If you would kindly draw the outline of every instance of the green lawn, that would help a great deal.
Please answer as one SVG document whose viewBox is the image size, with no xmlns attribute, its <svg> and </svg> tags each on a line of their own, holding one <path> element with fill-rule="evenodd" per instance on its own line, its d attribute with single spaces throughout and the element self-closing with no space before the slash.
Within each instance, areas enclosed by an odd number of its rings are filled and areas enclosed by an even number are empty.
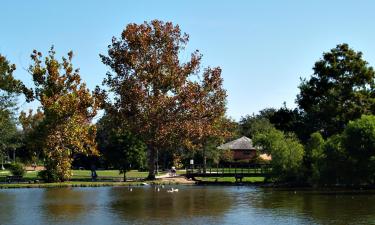
<svg viewBox="0 0 375 225">
<path fill-rule="evenodd" d="M 37 177 L 37 172 L 35 171 L 31 171 L 27 172 L 24 176 L 24 178 L 28 178 L 32 179 Z M 0 171 L 0 182 L 2 177 L 5 178 L 7 176 L 11 175 L 9 171 L 7 170 L 3 170 L 5 171 Z"/>
<path fill-rule="evenodd" d="M 124 174 L 120 174 L 118 170 L 98 170 L 97 172 L 99 180 L 101 178 L 122 178 Z M 86 180 L 91 180 L 91 171 L 89 170 L 73 170 L 73 175 L 72 180 L 83 180 L 88 179 Z M 140 172 L 136 170 L 133 170 L 126 173 L 128 179 L 129 178 L 146 178 L 148 174 L 148 172 Z M 23 177 L 27 180 L 33 180 L 38 179 L 36 171 L 28 171 Z M 5 170 L 4 171 L 0 171 L 0 181 L 4 181 L 6 176 L 11 175 L 9 171 Z"/>
<path fill-rule="evenodd" d="M 123 176 L 123 174 L 121 174 L 120 175 L 119 170 L 96 170 L 98 177 L 117 177 L 122 178 Z M 147 177 L 148 173 L 149 172 L 140 172 L 136 170 L 132 170 L 128 172 L 127 171 L 126 176 L 129 178 L 143 178 Z M 73 170 L 73 178 L 80 178 L 91 177 L 91 171 L 89 170 Z"/>
<path fill-rule="evenodd" d="M 104 182 L 96 181 L 98 182 L 84 181 L 72 181 L 52 183 L 9 183 L 11 184 L 6 183 L 0 184 L 0 189 L 15 188 L 48 188 L 71 187 L 92 187 L 115 186 L 128 186 L 128 187 L 132 186 L 155 185 L 175 185 L 182 184 L 177 181 L 170 181 L 156 180 L 154 181 L 138 181 L 116 182 Z"/>
<path fill-rule="evenodd" d="M 73 170 L 73 176 L 71 180 L 66 182 L 58 183 L 34 183 L 35 180 L 38 180 L 37 173 L 36 171 L 28 171 L 24 176 L 24 180 L 27 182 L 17 183 L 0 183 L 0 189 L 5 188 L 37 188 L 60 187 L 88 187 L 111 186 L 125 186 L 144 185 L 145 183 L 157 185 L 164 185 L 179 184 L 179 181 L 167 181 L 159 180 L 149 181 L 137 180 L 122 182 L 123 174 L 119 174 L 119 170 L 97 170 L 98 180 L 94 182 L 91 181 L 91 170 Z M 127 172 L 127 178 L 145 178 L 148 176 L 148 172 L 140 172 L 136 170 L 131 171 Z M 0 182 L 5 182 L 6 176 L 11 175 L 9 171 L 6 170 L 2 171 L 0 169 Z M 159 175 L 163 175 L 167 173 L 164 172 L 159 172 Z"/>
<path fill-rule="evenodd" d="M 234 177 L 216 177 L 218 178 L 212 177 L 197 177 L 196 179 L 201 181 L 210 182 L 230 182 L 234 183 L 236 181 Z M 242 182 L 264 182 L 264 177 L 244 177 L 242 180 Z"/>
<path fill-rule="evenodd" d="M 206 173 L 227 173 L 261 173 L 266 172 L 271 170 L 266 167 L 262 169 L 260 168 L 222 168 L 216 168 L 212 167 L 214 168 L 208 168 L 206 169 Z M 200 169 L 194 168 L 193 173 L 194 171 L 196 173 L 204 171 L 203 170 L 201 167 Z"/>
</svg>

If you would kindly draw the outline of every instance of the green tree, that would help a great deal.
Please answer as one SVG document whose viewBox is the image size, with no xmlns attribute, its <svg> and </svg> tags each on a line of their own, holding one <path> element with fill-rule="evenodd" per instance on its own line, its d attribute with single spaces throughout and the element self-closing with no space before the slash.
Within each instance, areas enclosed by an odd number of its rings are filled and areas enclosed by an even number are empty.
<svg viewBox="0 0 375 225">
<path fill-rule="evenodd" d="M 98 154 L 97 147 L 95 140 L 96 134 L 96 127 L 91 124 L 91 120 L 96 114 L 101 105 L 102 99 L 100 95 L 89 91 L 81 80 L 78 69 L 74 69 L 72 63 L 73 53 L 69 51 L 67 59 L 63 57 L 60 63 L 55 57 L 55 52 L 52 46 L 47 57 L 42 62 L 42 53 L 38 52 L 34 50 L 31 56 L 33 63 L 29 69 L 34 81 L 35 87 L 31 99 L 39 99 L 44 115 L 43 119 L 38 125 L 37 129 L 43 140 L 42 146 L 46 160 L 45 164 L 49 179 L 56 179 L 60 181 L 68 180 L 72 176 L 71 169 L 71 165 L 74 154 L 78 153 L 90 155 L 94 155 Z"/>
<path fill-rule="evenodd" d="M 301 169 L 303 159 L 304 151 L 303 145 L 299 143 L 298 139 L 294 135 L 288 134 L 287 135 L 280 131 L 274 128 L 273 128 L 265 132 L 261 132 L 256 134 L 253 139 L 255 145 L 262 147 L 263 151 L 271 155 L 272 159 L 271 161 L 272 171 L 272 178 L 278 181 L 298 181 L 301 177 L 302 171 L 302 167 Z"/>
<path fill-rule="evenodd" d="M 322 161 L 324 157 L 324 147 L 325 141 L 322 136 L 319 132 L 314 132 L 316 133 L 311 134 L 309 139 L 305 147 L 305 152 L 303 161 L 305 172 L 304 177 L 305 175 L 305 179 L 311 184 L 314 184 L 319 182 L 320 176 L 320 169 Z"/>
<path fill-rule="evenodd" d="M 25 87 L 22 82 L 14 78 L 13 73 L 16 68 L 14 64 L 9 63 L 9 62 L 4 56 L 0 55 L 0 153 L 3 159 L 5 151 L 10 149 L 14 150 L 18 146 L 18 141 L 17 141 L 19 134 L 16 127 L 16 121 L 14 113 L 16 109 L 16 96 L 24 92 L 27 96 L 30 93 Z"/>
<path fill-rule="evenodd" d="M 353 171 L 355 171 L 352 178 L 352 182 L 356 184 L 373 184 L 375 180 L 374 181 L 375 167 L 375 116 L 371 115 L 363 115 L 361 118 L 354 121 L 350 121 L 343 133 L 342 138 L 342 144 L 349 156 L 349 160 L 351 161 Z"/>
<path fill-rule="evenodd" d="M 97 134 L 97 140 L 100 152 L 106 161 L 112 166 L 113 166 L 121 171 L 119 172 L 124 174 L 124 181 L 126 181 L 126 172 L 132 169 L 141 169 L 145 168 L 146 160 L 146 148 L 145 144 L 136 138 L 136 136 L 131 134 L 125 127 L 121 127 L 121 124 L 108 114 L 105 114 L 99 121 L 97 124 L 98 131 Z"/>
<path fill-rule="evenodd" d="M 269 119 L 270 123 L 274 125 L 275 128 L 284 132 L 291 132 L 295 133 L 302 142 L 306 142 L 308 139 L 310 134 L 311 134 L 306 127 L 305 118 L 302 112 L 296 108 L 297 109 L 291 109 L 287 108 L 285 103 L 284 102 L 284 106 L 278 109 L 271 115 Z"/>
<path fill-rule="evenodd" d="M 9 112 L 5 110 L 0 110 L 0 145 L 1 163 L 3 163 L 4 157 L 6 154 L 7 150 L 11 150 L 10 149 L 14 150 L 16 146 L 14 145 L 17 144 L 13 142 L 16 137 L 18 134 L 16 126 L 16 122 L 13 117 L 12 113 Z"/>
<path fill-rule="evenodd" d="M 39 108 L 35 113 L 30 109 L 28 113 L 22 111 L 19 116 L 19 122 L 22 127 L 22 139 L 23 147 L 22 145 L 23 155 L 23 159 L 26 161 L 30 161 L 34 164 L 38 163 L 39 159 L 43 158 L 43 152 L 44 132 L 41 128 L 41 124 L 44 119 L 44 114 Z"/>
<path fill-rule="evenodd" d="M 226 158 L 230 159 L 225 151 L 218 149 L 217 147 L 227 141 L 232 140 L 240 136 L 239 132 L 239 128 L 237 123 L 231 119 L 226 117 L 224 117 L 218 121 L 216 125 L 218 130 L 222 130 L 221 135 L 211 136 L 207 137 L 203 140 L 202 147 L 203 165 L 203 169 L 205 172 L 207 164 L 207 160 L 215 164 L 219 163 L 221 159 Z"/>
<path fill-rule="evenodd" d="M 205 137 L 215 136 L 222 131 L 215 128 L 215 123 L 225 115 L 226 93 L 222 86 L 221 68 L 206 68 L 201 76 L 196 76 L 200 68 L 201 55 L 196 50 L 187 62 L 181 62 L 179 58 L 189 39 L 187 34 L 181 34 L 179 26 L 175 26 L 171 23 L 154 20 L 149 23 L 137 24 L 129 24 L 122 33 L 120 39 L 113 38 L 108 50 L 108 56 L 101 55 L 103 63 L 111 68 L 113 73 L 109 73 L 104 83 L 114 95 L 114 102 L 109 110 L 118 113 L 132 134 L 134 134 L 147 145 L 148 157 L 149 179 L 155 179 L 155 163 L 157 152 L 163 149 L 178 149 L 182 147 L 186 149 L 198 149 Z"/>
<path fill-rule="evenodd" d="M 0 103 L 3 104 L 7 102 L 1 100 L 3 100 L 4 97 L 5 101 L 9 95 L 15 94 L 19 94 L 23 93 L 28 97 L 32 96 L 32 92 L 28 89 L 25 86 L 21 81 L 14 78 L 13 73 L 16 69 L 16 68 L 15 64 L 11 64 L 5 57 L 0 54 L 0 88 L 1 92 L 0 99 Z"/>
<path fill-rule="evenodd" d="M 342 136 L 339 134 L 331 136 L 327 139 L 324 145 L 323 150 L 324 154 L 323 155 L 322 162 L 320 165 L 320 177 L 319 182 L 323 184 L 343 184 L 350 183 L 350 179 L 352 178 L 352 166 L 348 159 L 348 155 L 345 149 L 342 145 Z"/>
<path fill-rule="evenodd" d="M 126 172 L 130 170 L 135 168 L 140 169 L 145 168 L 146 154 L 146 147 L 143 142 L 139 141 L 134 135 L 127 131 L 118 131 L 111 134 L 109 142 L 110 144 L 107 148 L 107 156 L 110 161 L 120 170 L 120 173 L 124 174 L 124 181 L 126 181 Z"/>
<path fill-rule="evenodd" d="M 348 122 L 355 119 L 360 118 L 362 114 L 368 114 L 375 113 L 375 101 L 374 80 L 375 74 L 373 68 L 369 66 L 367 62 L 362 59 L 362 53 L 354 51 L 346 44 L 340 44 L 329 52 L 323 53 L 323 58 L 316 62 L 313 68 L 314 72 L 310 79 L 303 79 L 299 87 L 300 92 L 297 98 L 298 105 L 305 115 L 307 124 L 310 132 L 321 131 L 324 137 L 328 137 L 332 135 L 341 133 Z"/>
<path fill-rule="evenodd" d="M 257 133 L 265 133 L 268 131 L 273 129 L 274 127 L 270 122 L 268 118 L 261 115 L 248 115 L 246 116 L 241 118 L 239 125 L 240 135 L 248 137 L 252 139 Z"/>
</svg>

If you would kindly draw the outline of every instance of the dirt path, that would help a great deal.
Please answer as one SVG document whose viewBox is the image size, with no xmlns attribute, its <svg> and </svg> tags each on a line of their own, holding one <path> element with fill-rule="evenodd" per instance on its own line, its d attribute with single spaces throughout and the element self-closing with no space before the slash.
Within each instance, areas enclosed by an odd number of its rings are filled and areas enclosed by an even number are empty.
<svg viewBox="0 0 375 225">
<path fill-rule="evenodd" d="M 164 182 L 178 183 L 183 184 L 195 184 L 195 181 L 194 181 L 183 176 L 171 176 L 168 173 L 163 175 L 157 176 L 156 175 L 156 179 L 159 179 L 163 181 Z"/>
</svg>

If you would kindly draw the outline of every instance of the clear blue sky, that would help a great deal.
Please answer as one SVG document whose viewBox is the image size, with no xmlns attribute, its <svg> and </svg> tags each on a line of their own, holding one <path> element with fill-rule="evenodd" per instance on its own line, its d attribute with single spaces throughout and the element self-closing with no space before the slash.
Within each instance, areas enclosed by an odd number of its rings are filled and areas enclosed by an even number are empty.
<svg viewBox="0 0 375 225">
<path fill-rule="evenodd" d="M 307 77 L 311 75 L 314 62 L 319 59 L 324 51 L 328 51 L 339 43 L 347 43 L 353 48 L 364 53 L 364 57 L 371 65 L 375 65 L 375 31 L 374 27 L 375 17 L 375 1 L 299 1 L 213 1 L 192 0 L 186 1 L 165 0 L 161 1 L 96 1 L 92 0 L 82 1 L 28 1 L 6 0 L 0 2 L 0 53 L 17 65 L 16 77 L 31 85 L 31 79 L 26 70 L 31 62 L 29 56 L 34 48 L 45 53 L 53 43 L 58 54 L 62 55 L 72 49 L 75 53 L 74 65 L 80 68 L 82 77 L 90 89 L 101 83 L 108 69 L 100 62 L 99 53 L 105 53 L 112 36 L 118 36 L 128 23 L 140 23 L 154 19 L 158 19 L 179 24 L 182 30 L 190 35 L 190 42 L 187 49 L 188 53 L 198 48 L 203 55 L 203 66 L 220 66 L 223 70 L 224 85 L 228 94 L 227 114 L 237 120 L 247 114 L 255 113 L 266 107 L 281 107 L 284 100 L 288 107 L 295 107 L 295 99 L 300 81 L 299 77 Z M 36 106 L 27 104 L 20 100 L 21 110 Z"/>
</svg>

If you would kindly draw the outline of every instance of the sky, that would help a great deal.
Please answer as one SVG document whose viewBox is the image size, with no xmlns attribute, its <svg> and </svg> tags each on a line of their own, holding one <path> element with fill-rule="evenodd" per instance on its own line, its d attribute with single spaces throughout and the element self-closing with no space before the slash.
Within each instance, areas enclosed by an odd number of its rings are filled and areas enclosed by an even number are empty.
<svg viewBox="0 0 375 225">
<path fill-rule="evenodd" d="M 80 68 L 82 78 L 90 89 L 101 84 L 108 68 L 100 62 L 99 54 L 105 54 L 113 36 L 118 37 L 128 23 L 141 23 L 155 19 L 172 22 L 179 25 L 182 31 L 189 34 L 190 40 L 185 51 L 181 56 L 182 60 L 187 60 L 190 53 L 197 49 L 203 54 L 202 68 L 221 66 L 224 86 L 227 91 L 227 115 L 236 120 L 269 107 L 280 108 L 284 103 L 291 108 L 296 107 L 295 100 L 299 90 L 300 78 L 308 78 L 313 73 L 312 68 L 315 62 L 321 58 L 323 54 L 341 43 L 348 43 L 354 50 L 363 52 L 363 57 L 371 65 L 375 65 L 375 31 L 374 27 L 375 17 L 375 1 L 344 1 L 318 1 L 285 0 L 281 1 L 198 0 L 180 1 L 173 0 L 147 1 L 142 0 L 122 1 L 69 0 L 59 1 L 35 1 L 3 0 L 0 4 L 0 53 L 17 66 L 14 76 L 32 87 L 31 75 L 26 71 L 31 63 L 30 54 L 34 48 L 46 54 L 53 44 L 59 57 L 63 56 L 72 49 L 75 55 L 73 62 L 74 66 Z M 26 110 L 37 107 L 37 103 L 26 103 L 21 97 L 19 100 L 20 110 Z"/>
</svg>

